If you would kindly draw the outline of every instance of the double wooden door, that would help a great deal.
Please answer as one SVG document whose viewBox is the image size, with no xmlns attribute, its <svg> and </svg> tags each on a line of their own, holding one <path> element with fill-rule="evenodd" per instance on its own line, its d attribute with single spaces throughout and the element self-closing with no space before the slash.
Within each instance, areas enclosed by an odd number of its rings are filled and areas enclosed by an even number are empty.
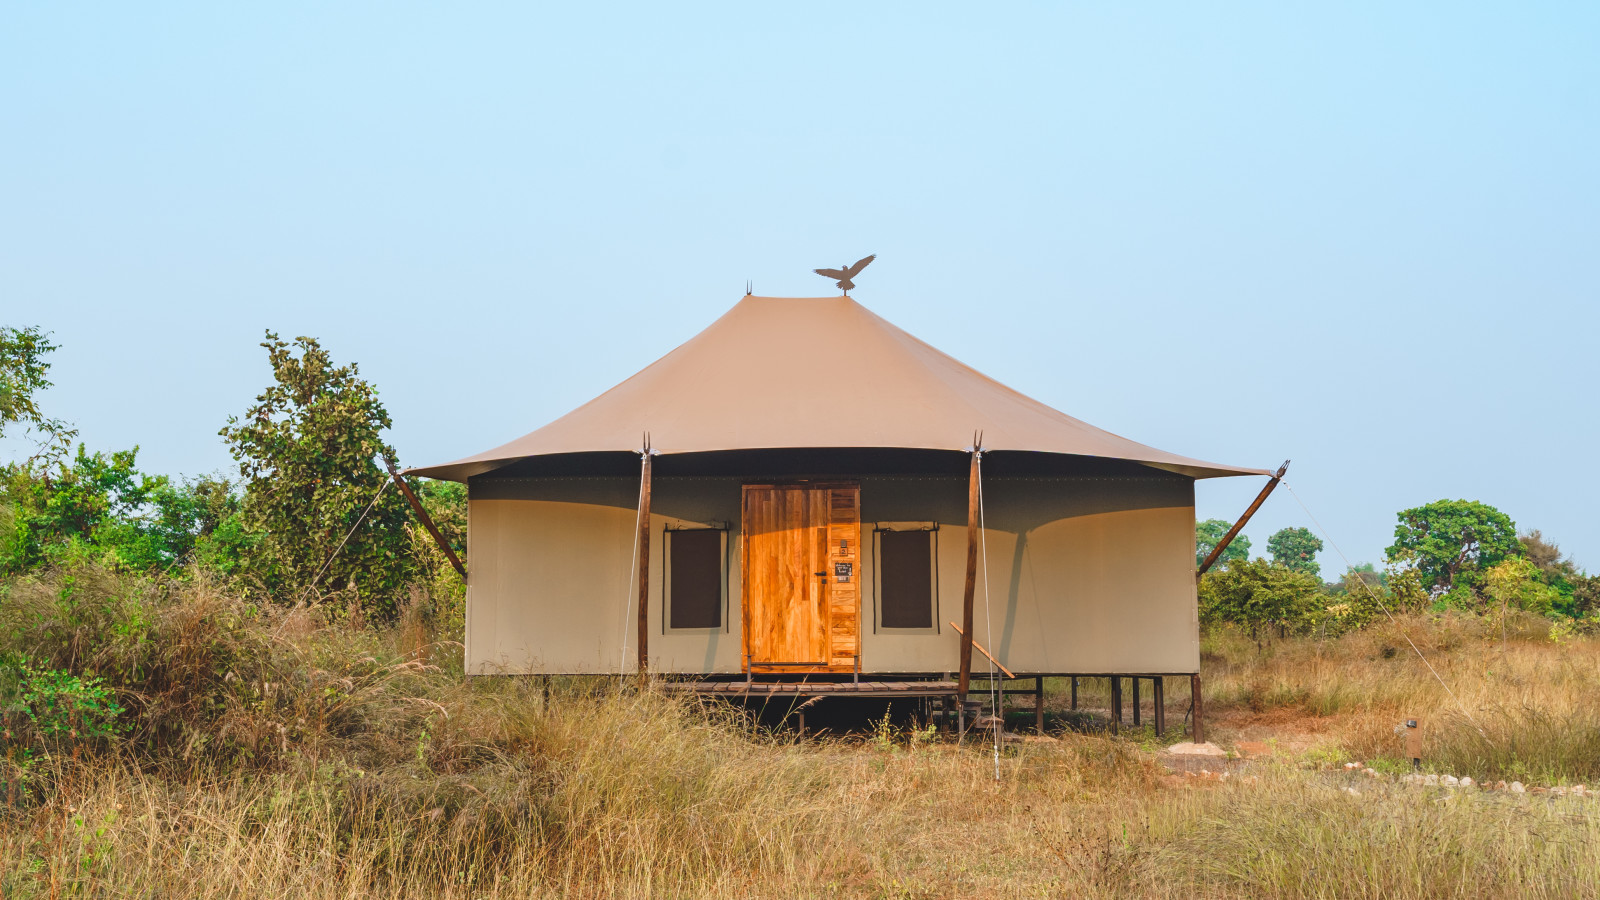
<svg viewBox="0 0 1600 900">
<path fill-rule="evenodd" d="M 851 672 L 857 667 L 860 648 L 860 547 L 859 486 L 851 484 L 745 485 L 743 497 L 742 625 L 744 657 L 747 670 L 774 672 Z"/>
</svg>

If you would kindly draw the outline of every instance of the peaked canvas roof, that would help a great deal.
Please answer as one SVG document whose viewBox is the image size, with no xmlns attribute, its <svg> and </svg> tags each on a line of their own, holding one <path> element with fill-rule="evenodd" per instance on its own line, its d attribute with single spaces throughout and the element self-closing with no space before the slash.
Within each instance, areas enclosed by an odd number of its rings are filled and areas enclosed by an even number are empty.
<svg viewBox="0 0 1600 900">
<path fill-rule="evenodd" d="M 1269 474 L 1266 470 L 1214 464 L 1158 450 L 1089 425 L 1012 390 L 903 331 L 846 296 L 822 298 L 772 298 L 749 295 L 696 336 L 619 385 L 550 424 L 506 444 L 454 462 L 410 470 L 411 474 L 458 481 L 531 456 L 601 451 L 637 451 L 647 431 L 654 448 L 663 454 L 781 448 L 885 448 L 965 451 L 980 430 L 985 451 L 1025 451 L 1130 460 L 1198 478 L 1246 474 Z"/>
</svg>

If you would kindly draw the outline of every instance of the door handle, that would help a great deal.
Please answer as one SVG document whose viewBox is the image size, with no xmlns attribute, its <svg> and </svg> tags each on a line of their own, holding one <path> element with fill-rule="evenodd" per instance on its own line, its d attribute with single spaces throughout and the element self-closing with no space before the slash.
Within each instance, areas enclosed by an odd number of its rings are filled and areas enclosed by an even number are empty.
<svg viewBox="0 0 1600 900">
<path fill-rule="evenodd" d="M 826 578 L 828 574 L 824 571 L 820 571 L 813 573 L 817 576 Z"/>
</svg>

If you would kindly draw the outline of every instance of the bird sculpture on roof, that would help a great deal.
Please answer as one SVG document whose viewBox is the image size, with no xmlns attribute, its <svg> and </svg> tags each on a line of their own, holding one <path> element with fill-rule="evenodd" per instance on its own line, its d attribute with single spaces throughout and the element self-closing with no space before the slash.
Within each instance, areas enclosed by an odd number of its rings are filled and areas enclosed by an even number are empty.
<svg viewBox="0 0 1600 900">
<path fill-rule="evenodd" d="M 836 279 L 836 285 L 846 293 L 855 287 L 853 278 L 875 259 L 875 254 L 861 259 L 852 265 L 846 266 L 839 269 L 814 269 L 815 273 L 831 279 Z"/>
</svg>

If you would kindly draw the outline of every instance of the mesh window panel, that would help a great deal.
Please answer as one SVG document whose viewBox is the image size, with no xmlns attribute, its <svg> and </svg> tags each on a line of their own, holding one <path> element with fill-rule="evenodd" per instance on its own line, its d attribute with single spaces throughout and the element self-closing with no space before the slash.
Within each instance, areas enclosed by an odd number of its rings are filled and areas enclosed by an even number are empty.
<svg viewBox="0 0 1600 900">
<path fill-rule="evenodd" d="M 722 532 L 718 530 L 686 530 L 670 532 L 670 583 L 669 588 L 670 628 L 716 628 L 721 626 L 722 564 Z"/>
<path fill-rule="evenodd" d="M 927 531 L 887 531 L 879 533 L 881 626 L 887 628 L 929 628 L 933 626 L 931 559 L 932 534 Z"/>
</svg>

